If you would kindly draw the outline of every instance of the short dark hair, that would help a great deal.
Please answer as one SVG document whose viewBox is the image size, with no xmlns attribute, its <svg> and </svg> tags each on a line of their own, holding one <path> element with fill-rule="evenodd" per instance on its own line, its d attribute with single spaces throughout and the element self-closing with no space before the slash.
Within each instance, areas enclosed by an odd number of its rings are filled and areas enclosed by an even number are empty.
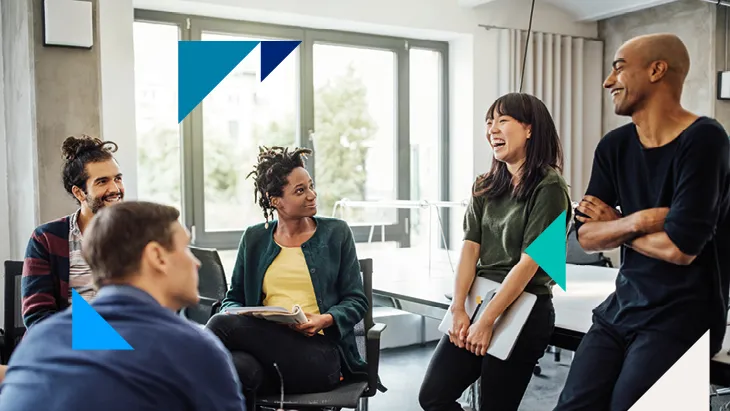
<svg viewBox="0 0 730 411">
<path fill-rule="evenodd" d="M 547 167 L 552 167 L 561 173 L 563 166 L 563 155 L 560 139 L 551 115 L 544 103 L 536 97 L 525 93 L 509 93 L 497 99 L 487 111 L 485 121 L 493 120 L 496 111 L 502 115 L 510 116 L 520 123 L 531 126 L 531 138 L 526 141 L 526 160 L 521 169 L 522 174 L 517 187 L 512 187 L 512 176 L 503 162 L 494 160 L 489 172 L 478 177 L 473 187 L 473 195 L 477 196 L 486 195 L 494 198 L 509 193 L 514 198 L 521 201 L 527 199 L 532 193 L 545 175 Z"/>
<path fill-rule="evenodd" d="M 86 183 L 89 177 L 85 167 L 89 163 L 102 162 L 113 158 L 113 154 L 118 150 L 117 144 L 111 141 L 105 141 L 85 135 L 67 137 L 62 144 L 62 156 L 64 160 L 62 176 L 64 187 L 69 194 L 73 196 L 72 188 L 76 186 L 86 193 L 87 191 Z"/>
<path fill-rule="evenodd" d="M 274 208 L 271 204 L 270 197 L 279 197 L 283 195 L 283 188 L 286 187 L 288 175 L 296 168 L 305 166 L 305 157 L 313 152 L 309 149 L 305 148 L 297 148 L 290 152 L 287 147 L 260 147 L 257 163 L 252 172 L 248 174 L 246 178 L 254 176 L 254 199 L 263 210 L 266 221 L 268 222 L 270 217 L 273 219 L 273 214 Z"/>
<path fill-rule="evenodd" d="M 139 270 L 144 248 L 153 241 L 162 245 L 166 250 L 174 249 L 174 233 L 173 224 L 178 220 L 180 213 L 175 207 L 155 203 L 136 201 L 129 201 L 102 208 L 94 217 L 85 233 L 82 246 L 82 254 L 90 267 L 95 285 L 99 287 L 111 281 L 122 279 Z"/>
</svg>

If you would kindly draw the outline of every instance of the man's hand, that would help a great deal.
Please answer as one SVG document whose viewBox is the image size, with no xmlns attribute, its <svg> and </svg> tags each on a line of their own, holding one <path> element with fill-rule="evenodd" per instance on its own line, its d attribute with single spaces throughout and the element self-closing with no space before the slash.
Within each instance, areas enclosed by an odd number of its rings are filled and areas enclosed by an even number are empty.
<svg viewBox="0 0 730 411">
<path fill-rule="evenodd" d="M 590 221 L 612 221 L 621 218 L 621 215 L 618 210 L 609 206 L 601 200 L 594 196 L 586 195 L 579 204 L 576 210 L 588 217 L 576 215 L 577 220 L 583 223 Z"/>
<path fill-rule="evenodd" d="M 317 315 L 319 314 L 305 314 L 308 319 L 308 323 L 290 325 L 291 328 L 302 333 L 303 334 L 311 337 L 319 332 L 324 329 L 329 327 L 333 325 L 334 320 L 331 314 Z"/>
</svg>

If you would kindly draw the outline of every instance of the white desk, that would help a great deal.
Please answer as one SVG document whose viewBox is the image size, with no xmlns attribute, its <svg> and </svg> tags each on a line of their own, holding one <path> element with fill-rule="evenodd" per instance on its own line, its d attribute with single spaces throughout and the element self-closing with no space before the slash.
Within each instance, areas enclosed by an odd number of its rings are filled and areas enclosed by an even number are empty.
<svg viewBox="0 0 730 411">
<path fill-rule="evenodd" d="M 451 264 L 445 251 L 432 251 L 430 262 L 425 250 L 413 249 L 397 249 L 380 252 L 369 252 L 359 253 L 360 258 L 373 258 L 373 290 L 375 294 L 387 296 L 395 299 L 444 310 L 448 309 L 450 302 L 444 295 L 452 291 L 458 259 L 458 253 L 451 253 Z M 566 269 L 567 281 L 567 292 L 557 286 L 553 288 L 554 296 L 553 301 L 556 313 L 556 329 L 550 345 L 574 351 L 582 338 L 592 324 L 592 310 L 607 298 L 609 294 L 615 290 L 615 280 L 619 269 L 591 266 L 583 266 L 568 264 Z M 711 381 L 717 385 L 730 386 L 730 326 L 726 333 L 722 350 L 711 360 Z M 424 311 L 413 311 L 417 314 L 424 315 Z"/>
</svg>

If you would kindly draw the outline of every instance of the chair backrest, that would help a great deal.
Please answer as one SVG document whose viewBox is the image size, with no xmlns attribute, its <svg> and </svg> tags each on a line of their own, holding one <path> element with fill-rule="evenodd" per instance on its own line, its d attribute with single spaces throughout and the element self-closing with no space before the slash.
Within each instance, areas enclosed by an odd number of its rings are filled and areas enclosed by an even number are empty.
<svg viewBox="0 0 730 411">
<path fill-rule="evenodd" d="M 19 341 L 25 333 L 25 328 L 22 315 L 22 296 L 21 291 L 22 281 L 23 261 L 4 261 L 4 321 L 5 345 L 3 349 L 3 360 L 6 364 L 10 355 Z"/>
<path fill-rule="evenodd" d="M 219 255 L 216 249 L 208 249 L 189 246 L 190 250 L 201 263 L 199 270 L 199 283 L 198 287 L 200 296 L 209 299 L 220 301 L 225 297 L 227 290 L 227 282 L 224 268 Z M 185 316 L 190 319 L 201 324 L 205 324 L 209 320 L 211 313 L 211 305 L 201 301 L 198 305 L 185 309 Z"/>
<path fill-rule="evenodd" d="M 364 318 L 356 325 L 354 329 L 357 347 L 362 358 L 367 361 L 367 347 L 366 331 L 374 326 L 373 313 L 372 273 L 373 269 L 372 259 L 368 258 L 359 260 L 360 269 L 362 277 L 364 292 L 368 301 L 368 308 Z"/>
<path fill-rule="evenodd" d="M 603 253 L 587 253 L 578 242 L 576 229 L 574 224 L 572 223 L 568 233 L 566 263 L 578 265 L 594 265 L 603 266 L 610 265 L 610 261 L 605 257 Z"/>
</svg>

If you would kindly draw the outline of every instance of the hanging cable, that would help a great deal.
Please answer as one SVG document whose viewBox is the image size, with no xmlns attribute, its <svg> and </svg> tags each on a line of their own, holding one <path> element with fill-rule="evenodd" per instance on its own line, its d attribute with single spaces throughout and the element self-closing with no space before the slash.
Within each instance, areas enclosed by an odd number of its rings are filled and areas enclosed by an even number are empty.
<svg viewBox="0 0 730 411">
<path fill-rule="evenodd" d="M 523 60 L 519 91 L 521 93 L 523 88 L 524 76 L 526 64 L 528 48 L 529 44 L 533 19 L 534 8 L 535 4 L 535 0 L 532 0 L 530 15 L 527 34 L 527 38 L 526 40 Z"/>
</svg>

